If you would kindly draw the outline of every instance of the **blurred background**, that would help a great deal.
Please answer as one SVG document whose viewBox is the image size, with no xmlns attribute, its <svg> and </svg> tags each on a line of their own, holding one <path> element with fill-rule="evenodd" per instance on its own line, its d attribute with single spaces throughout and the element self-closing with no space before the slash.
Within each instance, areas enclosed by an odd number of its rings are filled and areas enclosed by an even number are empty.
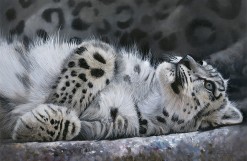
<svg viewBox="0 0 247 161">
<path fill-rule="evenodd" d="M 247 24 L 247 0 L 0 0 L 0 25 L 3 35 L 8 35 L 15 36 L 22 40 L 27 47 L 32 41 L 32 37 L 39 37 L 45 41 L 50 35 L 59 33 L 66 41 L 74 41 L 78 43 L 84 39 L 92 37 L 100 38 L 104 41 L 128 47 L 136 44 L 144 56 L 151 51 L 153 58 L 162 61 L 164 54 L 171 54 L 184 56 L 188 54 L 192 55 L 195 59 L 207 59 L 223 74 L 224 78 L 230 79 L 229 92 L 230 99 L 236 102 L 241 110 L 247 112 L 247 46 L 247 40 L 246 36 Z"/>
</svg>

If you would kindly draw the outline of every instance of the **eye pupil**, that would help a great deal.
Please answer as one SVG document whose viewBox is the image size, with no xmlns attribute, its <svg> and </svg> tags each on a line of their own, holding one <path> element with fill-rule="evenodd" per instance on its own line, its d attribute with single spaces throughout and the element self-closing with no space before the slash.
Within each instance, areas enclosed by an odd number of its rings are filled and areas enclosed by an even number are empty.
<svg viewBox="0 0 247 161">
<path fill-rule="evenodd" d="M 211 84 L 209 83 L 207 83 L 207 87 L 211 88 Z"/>
<path fill-rule="evenodd" d="M 212 91 L 214 87 L 212 83 L 213 82 L 205 82 L 205 88 L 211 91 Z"/>
</svg>

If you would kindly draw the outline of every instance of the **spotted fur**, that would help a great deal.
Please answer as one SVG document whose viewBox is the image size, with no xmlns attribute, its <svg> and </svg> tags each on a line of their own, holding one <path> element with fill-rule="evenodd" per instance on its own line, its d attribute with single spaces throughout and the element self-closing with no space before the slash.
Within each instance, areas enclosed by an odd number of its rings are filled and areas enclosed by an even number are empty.
<svg viewBox="0 0 247 161">
<path fill-rule="evenodd" d="M 50 37 L 45 41 L 34 42 L 28 49 L 23 43 L 16 41 L 9 43 L 2 38 L 0 42 L 0 72 L 1 76 L 0 83 L 0 138 L 7 138 L 11 136 L 13 140 L 34 141 L 49 141 L 78 139 L 82 140 L 99 139 L 109 139 L 125 137 L 159 135 L 171 133 L 195 131 L 201 128 L 212 126 L 235 124 L 242 122 L 242 116 L 238 109 L 229 101 L 226 93 L 227 87 L 227 81 L 223 79 L 219 72 L 205 61 L 198 63 L 190 56 L 181 57 L 169 56 L 165 62 L 151 65 L 149 57 L 142 59 L 137 49 L 133 48 L 129 49 L 117 48 L 112 45 L 96 40 L 85 40 L 79 44 L 60 41 L 55 37 Z"/>
</svg>

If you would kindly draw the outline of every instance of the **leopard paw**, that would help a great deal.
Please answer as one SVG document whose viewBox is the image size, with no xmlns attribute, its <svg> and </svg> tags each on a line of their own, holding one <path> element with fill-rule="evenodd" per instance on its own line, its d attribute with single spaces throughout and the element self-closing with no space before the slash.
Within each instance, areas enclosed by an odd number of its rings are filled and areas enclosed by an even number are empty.
<svg viewBox="0 0 247 161">
<path fill-rule="evenodd" d="M 80 131 L 80 127 L 81 127 L 79 118 L 78 117 L 75 113 L 75 112 L 70 110 L 65 107 L 58 106 L 51 104 L 43 104 L 41 105 L 40 105 L 36 108 L 20 117 L 15 126 L 12 137 L 14 140 L 29 141 L 49 141 L 66 140 L 70 140 L 77 136 Z"/>
</svg>

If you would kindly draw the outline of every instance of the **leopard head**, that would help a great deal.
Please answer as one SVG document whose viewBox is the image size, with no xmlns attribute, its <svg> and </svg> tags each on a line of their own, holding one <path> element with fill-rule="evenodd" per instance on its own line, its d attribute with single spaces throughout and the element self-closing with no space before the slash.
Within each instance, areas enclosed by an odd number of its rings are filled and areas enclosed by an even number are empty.
<svg viewBox="0 0 247 161">
<path fill-rule="evenodd" d="M 200 128 L 206 128 L 212 126 L 214 127 L 220 125 L 234 124 L 241 123 L 243 119 L 242 115 L 232 102 L 229 101 L 226 91 L 227 91 L 227 80 L 223 79 L 222 75 L 214 68 L 208 64 L 204 61 L 196 62 L 192 57 L 188 55 L 184 57 L 170 57 L 168 61 L 161 63 L 157 68 L 157 73 L 160 86 L 161 86 L 162 92 L 165 98 L 166 110 L 171 113 L 171 122 L 175 125 L 173 130 L 179 132 L 190 131 L 194 131 Z M 175 121 L 183 120 L 181 124 L 175 124 Z M 172 118 L 175 114 L 176 119 Z"/>
</svg>

